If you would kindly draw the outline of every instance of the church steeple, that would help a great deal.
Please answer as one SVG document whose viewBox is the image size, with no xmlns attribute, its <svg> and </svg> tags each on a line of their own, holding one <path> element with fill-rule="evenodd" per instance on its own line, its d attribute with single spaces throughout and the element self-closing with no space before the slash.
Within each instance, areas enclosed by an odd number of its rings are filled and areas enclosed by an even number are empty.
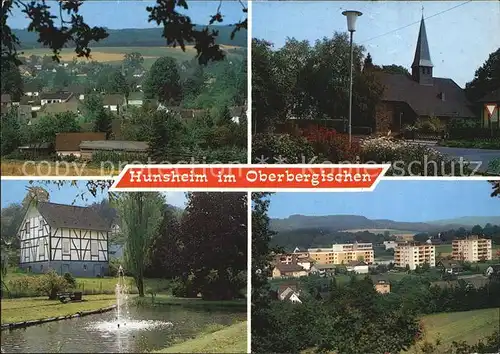
<svg viewBox="0 0 500 354">
<path fill-rule="evenodd" d="M 433 69 L 433 65 L 431 60 L 426 31 L 424 19 L 423 14 L 422 16 L 414 59 L 412 65 L 412 75 L 413 79 L 423 85 L 433 85 L 433 78 L 432 73 Z"/>
</svg>

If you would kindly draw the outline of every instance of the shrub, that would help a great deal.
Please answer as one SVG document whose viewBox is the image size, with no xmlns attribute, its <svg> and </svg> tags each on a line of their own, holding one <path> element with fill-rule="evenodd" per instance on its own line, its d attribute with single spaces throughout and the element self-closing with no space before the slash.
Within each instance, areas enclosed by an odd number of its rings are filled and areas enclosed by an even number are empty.
<svg viewBox="0 0 500 354">
<path fill-rule="evenodd" d="M 307 160 L 316 157 L 312 144 L 305 138 L 300 136 L 295 136 L 288 134 L 283 134 L 263 133 L 261 134 L 255 134 L 252 141 L 252 155 L 254 159 L 253 163 L 258 163 L 260 162 L 268 164 L 285 163 L 291 164 L 298 163 L 319 163 L 318 161 L 310 162 Z M 259 161 L 261 160 L 268 159 L 264 161 Z"/>
<path fill-rule="evenodd" d="M 19 276 L 7 282 L 10 297 L 28 297 L 41 295 L 38 288 L 38 281 L 37 277 L 29 276 Z"/>
<path fill-rule="evenodd" d="M 71 273 L 67 272 L 65 273 L 64 273 L 63 277 L 71 288 L 75 288 L 77 284 L 76 281 L 76 280 L 72 275 Z"/>
<path fill-rule="evenodd" d="M 130 163 L 128 164 L 135 163 L 148 163 L 148 155 L 145 153 L 130 153 L 111 151 L 97 151 L 92 154 L 92 162 L 97 163 L 107 162 L 116 163 Z"/>
<path fill-rule="evenodd" d="M 182 279 L 178 278 L 173 281 L 172 286 L 172 295 L 176 297 L 190 298 L 197 297 L 198 291 L 195 287 L 194 285 L 193 276 L 190 276 L 186 279 Z"/>
<path fill-rule="evenodd" d="M 50 270 L 50 271 L 42 275 L 37 277 L 38 283 L 37 288 L 40 294 L 48 295 L 49 300 L 53 300 L 57 299 L 57 293 L 64 291 L 69 288 L 69 284 L 64 277 L 58 275 L 54 270 Z"/>
<path fill-rule="evenodd" d="M 359 157 L 360 151 L 360 146 L 358 142 L 353 142 L 349 146 L 349 137 L 345 134 L 338 134 L 335 130 L 322 127 L 311 127 L 303 131 L 303 133 L 306 138 L 311 144 L 317 155 L 325 158 L 332 163 L 340 163 L 347 161 L 354 164 Z"/>
<path fill-rule="evenodd" d="M 404 141 L 395 141 L 387 137 L 374 138 L 366 139 L 361 142 L 361 158 L 364 163 L 384 163 L 392 165 L 386 175 L 402 175 L 425 176 L 466 175 L 470 174 L 470 170 L 465 162 L 461 162 L 447 157 L 428 146 L 412 144 Z"/>
</svg>

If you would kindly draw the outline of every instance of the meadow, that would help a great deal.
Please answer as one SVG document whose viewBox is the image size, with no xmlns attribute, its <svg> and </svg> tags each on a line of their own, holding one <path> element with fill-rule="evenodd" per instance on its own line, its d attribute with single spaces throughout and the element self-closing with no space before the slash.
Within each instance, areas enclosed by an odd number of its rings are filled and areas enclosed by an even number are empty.
<svg viewBox="0 0 500 354">
<path fill-rule="evenodd" d="M 485 337 L 490 335 L 497 329 L 500 322 L 500 308 L 485 309 L 460 312 L 441 313 L 424 316 L 422 319 L 424 326 L 424 336 L 420 344 L 427 341 L 433 344 L 439 339 L 444 349 L 449 346 L 455 341 L 464 341 L 471 345 L 476 343 Z M 406 352 L 408 353 L 421 353 L 417 345 Z"/>
<path fill-rule="evenodd" d="M 185 47 L 185 52 L 179 47 L 97 47 L 92 50 L 90 59 L 84 58 L 77 58 L 73 48 L 67 48 L 63 49 L 60 56 L 62 62 L 68 62 L 74 59 L 81 61 L 94 61 L 119 65 L 122 61 L 127 53 L 138 52 L 143 56 L 144 60 L 143 67 L 148 70 L 158 58 L 167 56 L 172 57 L 180 62 L 192 60 L 196 54 L 196 49 L 191 45 Z M 27 57 L 34 55 L 38 56 L 53 55 L 47 48 L 37 48 L 22 51 L 22 56 Z M 226 51 L 228 58 L 235 56 L 241 56 L 245 55 L 245 48 L 232 46 L 220 45 Z"/>
</svg>

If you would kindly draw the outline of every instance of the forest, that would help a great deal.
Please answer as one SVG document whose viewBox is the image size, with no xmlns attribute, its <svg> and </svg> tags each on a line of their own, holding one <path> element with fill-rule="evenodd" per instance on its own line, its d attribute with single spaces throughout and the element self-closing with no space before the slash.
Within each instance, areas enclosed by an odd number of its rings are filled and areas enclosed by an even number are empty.
<svg viewBox="0 0 500 354">
<path fill-rule="evenodd" d="M 163 29 L 159 28 L 145 28 L 143 29 L 107 29 L 108 37 L 92 44 L 92 47 L 150 47 L 165 46 L 166 41 L 162 36 Z M 216 38 L 216 44 L 229 46 L 246 47 L 247 41 L 247 35 L 246 31 L 241 31 L 235 32 L 234 38 L 231 40 L 231 34 L 236 27 L 233 25 L 211 25 L 209 26 L 195 26 L 194 29 L 199 30 L 203 28 L 208 27 L 209 31 L 218 31 L 219 35 Z M 27 49 L 42 48 L 42 46 L 37 40 L 38 33 L 30 32 L 24 29 L 13 29 L 12 32 L 19 38 L 21 45 L 20 49 Z M 68 43 L 67 47 L 72 47 L 72 43 Z"/>
</svg>

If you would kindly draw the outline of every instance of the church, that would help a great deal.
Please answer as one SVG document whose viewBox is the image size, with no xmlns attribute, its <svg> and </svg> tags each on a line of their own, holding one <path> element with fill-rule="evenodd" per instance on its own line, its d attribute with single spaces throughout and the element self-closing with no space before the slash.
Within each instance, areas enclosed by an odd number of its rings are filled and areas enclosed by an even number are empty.
<svg viewBox="0 0 500 354">
<path fill-rule="evenodd" d="M 438 78 L 433 76 L 433 70 L 434 66 L 431 59 L 424 19 L 422 16 L 415 53 L 410 75 L 401 74 L 379 73 L 379 79 L 384 89 L 382 101 L 377 107 L 376 111 L 375 126 L 377 132 L 399 132 L 406 126 L 413 125 L 418 120 L 424 120 L 430 118 L 437 118 L 446 125 L 451 119 L 466 119 L 479 120 L 478 116 L 473 112 L 472 104 L 467 100 L 464 90 L 450 78 Z"/>
</svg>

